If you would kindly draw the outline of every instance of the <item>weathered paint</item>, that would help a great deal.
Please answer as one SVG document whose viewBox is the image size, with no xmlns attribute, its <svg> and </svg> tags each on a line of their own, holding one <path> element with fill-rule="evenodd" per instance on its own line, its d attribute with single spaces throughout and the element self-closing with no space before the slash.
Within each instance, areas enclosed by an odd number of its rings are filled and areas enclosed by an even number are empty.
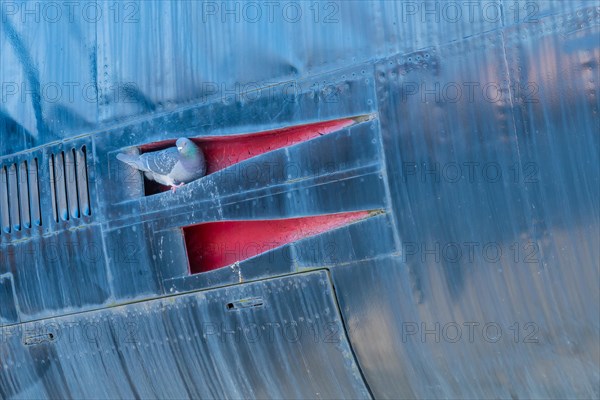
<svg viewBox="0 0 600 400">
<path fill-rule="evenodd" d="M 0 253 L 0 393 L 3 398 L 123 397 L 466 398 L 595 398 L 600 396 L 600 256 L 598 43 L 600 15 L 595 1 L 510 1 L 469 2 L 293 2 L 303 12 L 298 20 L 263 7 L 264 21 L 249 21 L 240 2 L 157 2 L 97 3 L 105 18 L 94 22 L 77 12 L 53 22 L 44 17 L 41 2 L 0 2 L 0 176 Z M 295 241 L 224 268 L 190 275 L 182 227 L 226 221 L 295 219 L 378 210 L 363 219 Z M 213 140 L 231 144 L 260 132 L 288 132 L 295 127 L 317 127 L 334 121 L 348 121 L 325 135 L 307 134 L 280 147 L 259 146 L 243 157 L 242 145 L 219 148 L 234 157 L 212 173 L 172 193 L 149 194 L 143 178 L 114 158 L 119 151 L 137 151 L 187 135 L 208 148 Z M 269 323 L 313 327 L 317 318 L 339 340 L 332 345 L 313 333 L 295 341 L 280 338 L 236 339 L 237 327 Z M 25 162 L 37 166 L 38 193 L 8 172 Z M 23 195 L 39 201 L 39 224 L 28 222 Z M 86 148 L 73 179 L 63 155 Z M 134 321 L 138 340 L 133 343 L 122 341 L 119 326 Z M 76 340 L 51 329 L 72 326 Z M 205 321 L 219 327 L 201 338 Z M 88 336 L 99 326 L 106 335 L 91 341 Z M 64 88 L 57 100 L 48 89 Z"/>
</svg>

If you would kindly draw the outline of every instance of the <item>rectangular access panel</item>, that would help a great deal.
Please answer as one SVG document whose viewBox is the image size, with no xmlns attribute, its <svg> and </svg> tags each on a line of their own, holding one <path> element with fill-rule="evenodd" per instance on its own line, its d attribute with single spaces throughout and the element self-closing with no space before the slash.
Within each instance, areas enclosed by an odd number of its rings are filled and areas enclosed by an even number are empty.
<svg viewBox="0 0 600 400">
<path fill-rule="evenodd" d="M 0 398 L 20 397 L 29 398 L 317 398 L 366 398 L 370 397 L 348 342 L 328 272 L 318 271 L 158 299 L 25 324 L 22 330 L 11 331 L 0 351 Z"/>
</svg>

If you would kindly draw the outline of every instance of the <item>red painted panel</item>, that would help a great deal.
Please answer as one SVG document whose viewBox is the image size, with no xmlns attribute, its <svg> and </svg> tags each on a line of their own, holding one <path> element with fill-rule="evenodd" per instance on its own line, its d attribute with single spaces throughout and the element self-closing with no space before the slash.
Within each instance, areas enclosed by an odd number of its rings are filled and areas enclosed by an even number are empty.
<svg viewBox="0 0 600 400">
<path fill-rule="evenodd" d="M 190 137 L 204 152 L 207 163 L 207 175 L 255 156 L 312 139 L 319 136 L 339 130 L 351 125 L 355 122 L 352 118 L 343 119 L 296 126 L 261 132 L 236 135 L 224 137 L 218 136 L 194 138 Z M 140 147 L 141 153 L 167 148 L 175 145 L 175 140 L 164 141 L 151 143 Z M 146 195 L 155 194 L 170 189 L 161 185 L 146 181 Z"/>
<path fill-rule="evenodd" d="M 369 211 L 352 212 L 306 217 L 272 220 L 254 220 L 214 222 L 195 225 L 183 228 L 190 268 L 192 274 L 221 268 L 295 241 L 346 225 L 357 220 L 365 218 L 369 215 Z"/>
<path fill-rule="evenodd" d="M 298 126 L 264 132 L 224 138 L 202 138 L 195 140 L 203 149 L 207 159 L 208 173 L 212 173 L 255 156 L 284 147 L 300 143 L 331 132 L 336 131 L 353 124 L 353 119 L 338 120 Z"/>
</svg>

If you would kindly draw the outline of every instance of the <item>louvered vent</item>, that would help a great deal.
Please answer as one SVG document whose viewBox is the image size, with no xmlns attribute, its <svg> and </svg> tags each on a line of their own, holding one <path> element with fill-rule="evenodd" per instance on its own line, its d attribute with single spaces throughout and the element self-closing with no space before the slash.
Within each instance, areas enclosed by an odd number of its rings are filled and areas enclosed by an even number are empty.
<svg viewBox="0 0 600 400">
<path fill-rule="evenodd" d="M 78 149 L 73 149 L 50 155 L 49 160 L 49 167 L 53 214 L 54 222 L 65 221 L 91 215 L 91 211 L 89 199 L 86 147 L 84 146 Z"/>
<path fill-rule="evenodd" d="M 17 232 L 25 229 L 29 229 L 33 226 L 40 226 L 42 222 L 40 211 L 40 204 L 38 174 L 38 161 L 36 157 L 30 161 L 24 161 L 1 166 L 0 171 L 0 217 L 2 228 L 2 232 L 6 233 Z"/>
</svg>

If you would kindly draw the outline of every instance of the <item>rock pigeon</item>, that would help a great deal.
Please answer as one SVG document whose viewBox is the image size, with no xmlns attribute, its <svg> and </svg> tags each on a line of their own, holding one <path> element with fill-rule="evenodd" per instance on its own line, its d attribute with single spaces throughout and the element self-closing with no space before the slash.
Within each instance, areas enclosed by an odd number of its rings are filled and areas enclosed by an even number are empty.
<svg viewBox="0 0 600 400">
<path fill-rule="evenodd" d="M 117 159 L 143 172 L 148 179 L 153 180 L 163 185 L 170 186 L 173 193 L 178 188 L 205 175 L 206 171 L 206 165 L 204 155 L 201 149 L 190 140 L 186 138 L 179 138 L 176 142 L 176 147 L 173 147 L 158 151 L 146 153 L 139 155 L 133 155 L 121 153 L 117 154 Z"/>
</svg>

